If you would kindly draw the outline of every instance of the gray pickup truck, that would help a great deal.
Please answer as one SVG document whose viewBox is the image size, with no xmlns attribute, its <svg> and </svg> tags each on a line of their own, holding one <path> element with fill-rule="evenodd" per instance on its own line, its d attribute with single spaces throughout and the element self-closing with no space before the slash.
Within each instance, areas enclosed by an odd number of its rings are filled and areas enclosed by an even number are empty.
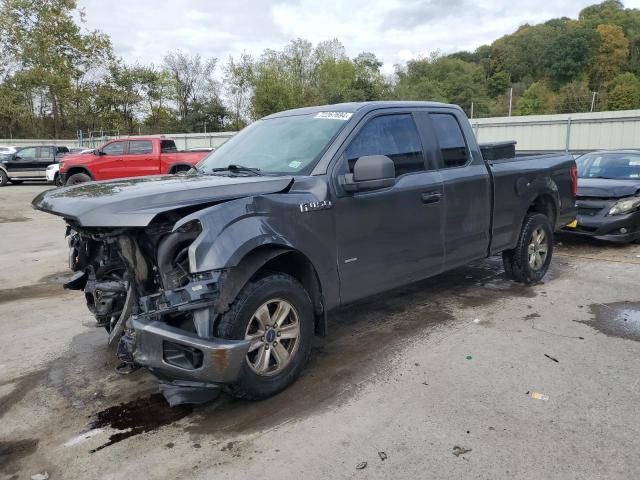
<svg viewBox="0 0 640 480">
<path fill-rule="evenodd" d="M 143 365 L 156 375 L 170 404 L 205 401 L 214 397 L 222 386 L 238 397 L 257 399 L 273 395 L 293 382 L 303 369 L 309 355 L 313 335 L 327 335 L 327 313 L 341 305 L 449 270 L 478 259 L 502 253 L 506 274 L 518 282 L 535 283 L 545 275 L 553 253 L 553 231 L 575 220 L 576 168 L 573 158 L 565 154 L 499 158 L 498 149 L 485 148 L 486 161 L 463 111 L 457 106 L 426 102 L 365 102 L 313 107 L 281 112 L 255 122 L 203 159 L 189 175 L 157 176 L 85 184 L 45 192 L 34 199 L 33 207 L 64 217 L 68 225 L 71 268 L 75 273 L 65 288 L 82 290 L 99 326 L 106 327 L 111 343 L 118 344 L 117 355 L 132 369 Z"/>
</svg>

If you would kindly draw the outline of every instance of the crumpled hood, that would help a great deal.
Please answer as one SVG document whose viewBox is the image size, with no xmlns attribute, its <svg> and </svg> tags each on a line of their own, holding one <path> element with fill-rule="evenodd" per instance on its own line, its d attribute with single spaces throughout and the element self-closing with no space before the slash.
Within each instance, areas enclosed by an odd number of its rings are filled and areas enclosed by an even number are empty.
<svg viewBox="0 0 640 480">
<path fill-rule="evenodd" d="M 597 178 L 579 178 L 577 196 L 580 197 L 618 198 L 626 197 L 636 194 L 640 189 L 640 180 L 599 179 Z"/>
<path fill-rule="evenodd" d="M 236 177 L 205 175 L 168 175 L 131 178 L 112 181 L 94 182 L 45 191 L 32 200 L 32 206 L 36 209 L 71 219 L 85 227 L 146 227 L 157 214 L 183 207 L 242 197 L 280 192 L 288 187 L 292 181 L 292 177 L 272 177 L 268 176 Z"/>
</svg>

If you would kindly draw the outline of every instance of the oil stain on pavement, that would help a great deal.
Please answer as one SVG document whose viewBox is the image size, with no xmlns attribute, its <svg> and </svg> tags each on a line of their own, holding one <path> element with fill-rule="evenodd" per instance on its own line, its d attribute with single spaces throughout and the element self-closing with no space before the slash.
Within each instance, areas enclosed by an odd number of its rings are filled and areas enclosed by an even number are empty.
<svg viewBox="0 0 640 480">
<path fill-rule="evenodd" d="M 583 321 L 578 322 L 591 327 L 610 337 L 617 337 L 631 340 L 640 341 L 640 302 L 617 302 L 606 304 L 593 304 L 589 307 L 594 317 L 593 320 Z"/>
<path fill-rule="evenodd" d="M 140 398 L 108 408 L 97 413 L 89 428 L 94 429 L 108 428 L 116 430 L 109 438 L 107 442 L 91 450 L 92 453 L 119 442 L 127 438 L 147 432 L 152 431 L 181 419 L 191 413 L 192 408 L 184 405 L 174 407 L 170 407 L 162 395 L 158 393 L 145 398 Z"/>
</svg>

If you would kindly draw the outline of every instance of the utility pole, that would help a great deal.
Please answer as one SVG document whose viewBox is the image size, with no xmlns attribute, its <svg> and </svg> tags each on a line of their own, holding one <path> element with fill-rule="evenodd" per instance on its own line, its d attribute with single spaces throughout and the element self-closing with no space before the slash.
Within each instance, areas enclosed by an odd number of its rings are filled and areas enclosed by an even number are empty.
<svg viewBox="0 0 640 480">
<path fill-rule="evenodd" d="M 595 92 L 592 92 L 592 99 L 591 103 L 590 112 L 592 112 L 594 111 L 596 98 L 597 92 L 593 91 Z"/>
<path fill-rule="evenodd" d="M 207 133 L 207 123 L 205 119 L 204 124 L 204 133 Z"/>
<path fill-rule="evenodd" d="M 470 119 L 473 119 L 474 111 L 474 102 L 472 102 L 471 105 L 470 115 Z"/>
<path fill-rule="evenodd" d="M 512 113 L 512 109 L 513 91 L 513 87 L 510 88 L 509 99 L 509 111 L 508 116 L 511 117 Z"/>
</svg>

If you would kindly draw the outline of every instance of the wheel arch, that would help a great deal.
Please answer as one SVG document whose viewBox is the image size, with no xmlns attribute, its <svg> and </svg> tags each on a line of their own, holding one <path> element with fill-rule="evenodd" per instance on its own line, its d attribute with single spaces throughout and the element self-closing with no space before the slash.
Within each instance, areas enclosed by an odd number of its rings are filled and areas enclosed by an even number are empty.
<svg viewBox="0 0 640 480">
<path fill-rule="evenodd" d="M 193 165 L 186 163 L 176 163 L 171 165 L 168 171 L 169 174 L 174 174 L 180 171 L 193 169 Z"/>
<path fill-rule="evenodd" d="M 276 245 L 263 245 L 249 252 L 239 261 L 237 265 L 227 270 L 221 282 L 217 309 L 220 314 L 227 310 L 240 291 L 247 283 L 251 279 L 270 272 L 278 272 L 290 275 L 300 282 L 309 295 L 313 306 L 315 321 L 315 335 L 325 336 L 327 331 L 327 323 L 322 292 L 322 286 L 316 268 L 306 255 L 295 249 Z"/>
<path fill-rule="evenodd" d="M 540 213 L 546 215 L 549 219 L 553 230 L 555 230 L 558 217 L 558 207 L 556 199 L 549 193 L 542 193 L 535 197 L 531 202 L 525 214 L 525 219 L 527 214 L 534 213 Z"/>
<path fill-rule="evenodd" d="M 67 179 L 71 176 L 77 173 L 84 173 L 88 175 L 92 180 L 95 180 L 95 178 L 87 167 L 80 165 L 76 166 L 74 166 L 70 167 L 68 171 L 65 174 L 65 179 Z"/>
</svg>

